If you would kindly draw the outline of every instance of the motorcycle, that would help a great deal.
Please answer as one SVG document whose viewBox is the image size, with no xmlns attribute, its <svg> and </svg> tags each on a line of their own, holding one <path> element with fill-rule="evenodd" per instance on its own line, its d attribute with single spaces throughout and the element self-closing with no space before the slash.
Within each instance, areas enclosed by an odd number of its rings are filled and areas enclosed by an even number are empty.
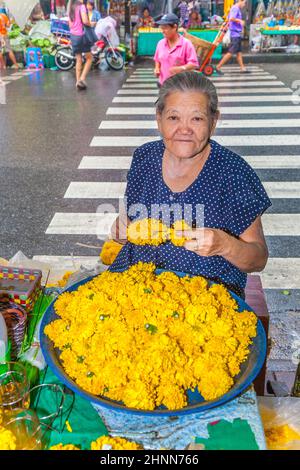
<svg viewBox="0 0 300 470">
<path fill-rule="evenodd" d="M 108 38 L 103 38 L 95 43 L 91 51 L 93 58 L 93 67 L 99 67 L 103 58 L 107 64 L 110 69 L 118 71 L 123 69 L 125 63 L 123 55 L 121 51 L 117 47 L 113 47 L 109 42 Z M 72 48 L 70 42 L 68 44 L 59 42 L 57 48 L 55 56 L 55 63 L 58 68 L 63 71 L 69 71 L 74 67 L 76 63 L 76 59 L 73 53 Z"/>
</svg>

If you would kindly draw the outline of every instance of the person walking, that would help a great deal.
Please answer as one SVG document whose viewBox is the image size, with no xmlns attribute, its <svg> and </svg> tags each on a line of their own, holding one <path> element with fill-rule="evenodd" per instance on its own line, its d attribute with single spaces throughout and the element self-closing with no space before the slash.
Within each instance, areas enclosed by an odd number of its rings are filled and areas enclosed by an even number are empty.
<svg viewBox="0 0 300 470">
<path fill-rule="evenodd" d="M 193 70 L 197 68 L 199 64 L 196 52 L 191 42 L 179 34 L 178 31 L 179 18 L 175 14 L 171 13 L 163 16 L 160 21 L 156 23 L 160 25 L 164 37 L 157 45 L 156 51 L 154 55 L 155 67 L 154 73 L 159 80 L 158 86 L 160 87 L 167 78 L 181 72 L 189 70 Z"/>
<path fill-rule="evenodd" d="M 68 13 L 70 26 L 71 40 L 73 52 L 76 58 L 76 86 L 78 90 L 83 90 L 87 88 L 86 79 L 92 64 L 91 43 L 87 41 L 84 32 L 84 26 L 91 26 L 88 16 L 85 0 L 69 0 L 68 9 Z M 82 54 L 85 54 L 86 61 L 83 67 L 83 59 Z"/>
<path fill-rule="evenodd" d="M 184 27 L 184 28 L 186 27 L 189 20 L 189 10 L 188 1 L 186 0 L 181 0 L 179 4 L 178 3 L 178 8 L 180 16 L 180 25 Z"/>
<path fill-rule="evenodd" d="M 245 7 L 247 3 L 247 0 L 238 0 L 236 4 L 231 7 L 228 18 L 229 22 L 230 38 L 231 40 L 228 51 L 217 65 L 216 70 L 219 75 L 224 75 L 220 68 L 230 60 L 232 56 L 236 54 L 236 58 L 239 65 L 242 73 L 249 73 L 244 64 L 242 54 L 242 42 L 243 30 L 245 22 L 242 18 L 242 11 Z"/>
<path fill-rule="evenodd" d="M 10 59 L 12 63 L 13 63 L 12 68 L 19 69 L 19 65 L 18 64 L 14 53 L 11 47 L 10 42 L 8 35 L 8 30 L 11 24 L 5 9 L 1 9 L 3 10 L 0 10 L 0 53 L 2 48 L 3 49 L 7 52 Z M 6 69 L 6 64 L 2 52 L 1 55 L 2 56 L 0 60 L 2 68 Z"/>
</svg>

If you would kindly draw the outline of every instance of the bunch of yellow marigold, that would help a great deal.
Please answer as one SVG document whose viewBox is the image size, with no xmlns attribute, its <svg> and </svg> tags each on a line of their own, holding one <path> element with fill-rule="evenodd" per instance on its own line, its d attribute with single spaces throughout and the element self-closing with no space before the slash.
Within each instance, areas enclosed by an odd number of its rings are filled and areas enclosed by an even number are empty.
<svg viewBox="0 0 300 470">
<path fill-rule="evenodd" d="M 172 272 L 165 272 L 156 276 L 154 264 L 139 263 L 122 273 L 104 272 L 72 293 L 68 292 L 62 294 L 55 303 L 55 310 L 59 318 L 46 327 L 45 332 L 61 351 L 60 360 L 67 373 L 82 388 L 88 392 L 122 402 L 128 407 L 147 410 L 152 410 L 162 405 L 172 410 L 187 406 L 187 390 L 197 388 L 205 400 L 213 400 L 225 394 L 233 385 L 235 376 L 240 372 L 240 365 L 247 359 L 252 338 L 256 336 L 256 314 L 248 311 L 238 312 L 238 306 L 224 286 L 211 285 L 201 276 L 180 278 Z"/>
<path fill-rule="evenodd" d="M 3 419 L 1 409 L 0 410 L 0 450 L 16 450 L 17 445 L 16 447 L 17 440 L 14 434 L 9 430 L 4 427 L 3 423 Z"/>
<path fill-rule="evenodd" d="M 95 441 L 91 443 L 91 450 L 95 451 L 108 450 L 141 450 L 144 448 L 140 445 L 132 441 L 128 441 L 127 439 L 120 437 L 101 436 Z M 48 450 L 55 451 L 73 451 L 80 450 L 80 448 L 71 444 L 65 444 L 60 443 L 52 447 Z"/>
<path fill-rule="evenodd" d="M 149 245 L 158 246 L 169 240 L 177 246 L 184 246 L 185 241 L 189 239 L 184 236 L 184 232 L 192 228 L 183 220 L 179 220 L 174 223 L 173 227 L 169 228 L 159 220 L 151 218 L 149 219 L 143 219 L 132 222 L 127 229 L 127 239 L 132 243 L 138 245 Z"/>
</svg>

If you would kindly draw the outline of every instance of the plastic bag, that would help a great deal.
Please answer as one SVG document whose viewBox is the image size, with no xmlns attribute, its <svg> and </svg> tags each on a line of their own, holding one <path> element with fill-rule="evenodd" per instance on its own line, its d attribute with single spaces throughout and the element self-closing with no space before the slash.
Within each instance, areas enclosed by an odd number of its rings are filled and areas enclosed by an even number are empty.
<svg viewBox="0 0 300 470">
<path fill-rule="evenodd" d="M 108 39 L 112 46 L 114 47 L 118 47 L 120 43 L 120 41 L 117 33 L 116 30 L 117 23 L 115 19 L 109 16 L 107 17 L 99 20 L 95 28 L 95 32 L 99 40 L 103 37 Z"/>
<path fill-rule="evenodd" d="M 228 47 L 231 41 L 230 32 L 230 30 L 228 30 L 225 34 L 223 38 L 223 41 L 222 42 L 225 47 Z"/>
<path fill-rule="evenodd" d="M 291 397 L 258 397 L 258 402 L 261 416 L 265 432 L 267 444 L 269 450 L 300 450 L 300 402 L 299 398 Z"/>
<path fill-rule="evenodd" d="M 30 39 L 50 39 L 53 37 L 51 31 L 51 23 L 52 22 L 43 20 L 37 22 L 30 31 L 29 35 Z"/>
</svg>

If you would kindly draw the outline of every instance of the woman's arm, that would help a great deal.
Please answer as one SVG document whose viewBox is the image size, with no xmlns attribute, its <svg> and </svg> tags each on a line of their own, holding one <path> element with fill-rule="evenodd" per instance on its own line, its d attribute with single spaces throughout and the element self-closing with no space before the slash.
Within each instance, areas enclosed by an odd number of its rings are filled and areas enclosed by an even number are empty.
<svg viewBox="0 0 300 470">
<path fill-rule="evenodd" d="M 81 11 L 81 17 L 82 23 L 86 26 L 91 26 L 91 25 L 87 12 L 85 8 L 82 8 Z"/>
<path fill-rule="evenodd" d="M 160 76 L 160 62 L 155 61 L 155 64 L 154 75 L 158 77 Z"/>
<path fill-rule="evenodd" d="M 205 228 L 183 233 L 188 238 L 192 238 L 192 240 L 186 242 L 184 247 L 202 256 L 221 256 L 245 273 L 258 272 L 263 270 L 268 260 L 268 249 L 266 244 L 260 215 L 244 232 L 238 239 L 219 229 Z"/>
</svg>

